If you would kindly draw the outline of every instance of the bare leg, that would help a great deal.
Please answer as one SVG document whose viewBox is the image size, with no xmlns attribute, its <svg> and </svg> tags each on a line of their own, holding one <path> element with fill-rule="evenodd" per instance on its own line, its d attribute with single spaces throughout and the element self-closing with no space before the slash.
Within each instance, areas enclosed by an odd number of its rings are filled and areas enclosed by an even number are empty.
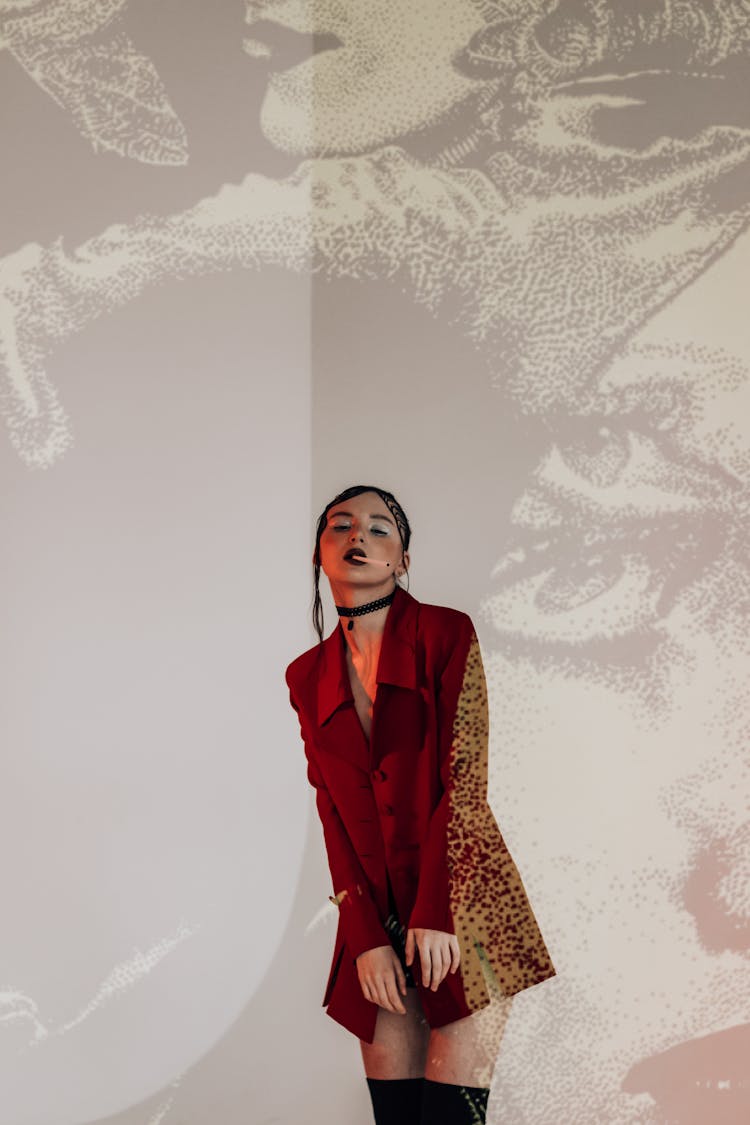
<svg viewBox="0 0 750 1125">
<path fill-rule="evenodd" d="M 432 1029 L 430 1034 L 424 1076 L 431 1081 L 475 1087 L 489 1088 L 511 1007 L 512 997 L 504 997 L 493 987 L 490 991 L 491 1001 L 488 1006 L 464 1018 L 439 1028 Z"/>
<path fill-rule="evenodd" d="M 409 988 L 402 999 L 406 1010 L 406 1015 L 396 1014 L 381 1008 L 378 1012 L 373 1044 L 360 1040 L 360 1045 L 366 1077 L 385 1080 L 413 1078 L 422 1078 L 424 1071 L 430 1030 L 424 1016 L 416 989 Z"/>
</svg>

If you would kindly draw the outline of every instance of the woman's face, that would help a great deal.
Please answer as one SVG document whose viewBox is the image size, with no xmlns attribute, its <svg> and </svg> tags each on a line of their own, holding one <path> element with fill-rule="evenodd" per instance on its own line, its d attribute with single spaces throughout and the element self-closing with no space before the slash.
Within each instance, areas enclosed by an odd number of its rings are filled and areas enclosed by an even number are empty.
<svg viewBox="0 0 750 1125">
<path fill-rule="evenodd" d="M 320 553 L 321 567 L 328 578 L 334 593 L 361 587 L 373 590 L 373 597 L 377 597 L 379 588 L 388 593 L 393 585 L 393 576 L 403 573 L 402 548 L 400 536 L 394 519 L 386 505 L 377 493 L 368 491 L 331 506 L 327 513 L 327 522 L 320 539 Z M 363 555 L 374 562 L 350 561 L 344 557 L 353 551 Z M 408 554 L 403 556 L 408 565 Z"/>
<path fill-rule="evenodd" d="M 268 85 L 261 109 L 261 126 L 270 143 L 293 155 L 306 156 L 367 151 L 438 123 L 451 110 L 484 84 L 466 77 L 455 69 L 452 59 L 484 24 L 474 0 L 414 0 L 396 4 L 387 0 L 246 0 L 248 32 L 246 51 L 257 58 L 270 45 Z M 312 35 L 337 37 L 341 45 L 312 53 Z"/>
<path fill-rule="evenodd" d="M 536 888 L 559 977 L 516 1008 L 516 1031 L 501 1051 L 497 1084 L 523 1121 L 536 1121 L 553 1098 L 561 1120 L 725 1125 L 749 1119 L 746 1078 L 750 1026 L 747 1005 L 750 971 L 749 833 L 746 807 L 750 776 L 747 748 L 750 579 L 747 544 L 750 504 L 750 356 L 739 278 L 750 260 L 748 235 L 720 263 L 650 322 L 601 380 L 602 404 L 612 412 L 560 434 L 537 466 L 511 517 L 514 533 L 529 533 L 525 555 L 516 548 L 505 557 L 483 607 L 492 624 L 486 666 L 496 724 L 495 772 L 490 781 L 501 817 L 539 881 Z M 515 1076 L 538 1053 L 537 1082 L 519 1087 Z M 575 1081 L 568 1082 L 572 1051 L 576 1055 Z M 538 1036 L 540 1007 L 547 1032 Z M 514 805 L 507 794 L 526 795 Z"/>
</svg>

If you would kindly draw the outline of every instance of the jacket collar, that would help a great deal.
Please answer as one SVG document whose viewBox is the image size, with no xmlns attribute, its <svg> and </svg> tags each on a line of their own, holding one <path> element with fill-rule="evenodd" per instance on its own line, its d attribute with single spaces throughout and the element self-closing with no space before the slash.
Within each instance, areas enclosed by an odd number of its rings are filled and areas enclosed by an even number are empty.
<svg viewBox="0 0 750 1125">
<path fill-rule="evenodd" d="M 416 633 L 419 602 L 400 586 L 396 586 L 394 598 L 386 616 L 376 677 L 376 683 L 389 683 L 403 688 L 417 689 L 416 664 Z M 337 627 L 323 642 L 322 665 L 319 673 L 317 695 L 318 724 L 322 725 L 342 703 L 353 699 L 347 671 L 345 648 L 347 643 L 340 618 Z"/>
</svg>

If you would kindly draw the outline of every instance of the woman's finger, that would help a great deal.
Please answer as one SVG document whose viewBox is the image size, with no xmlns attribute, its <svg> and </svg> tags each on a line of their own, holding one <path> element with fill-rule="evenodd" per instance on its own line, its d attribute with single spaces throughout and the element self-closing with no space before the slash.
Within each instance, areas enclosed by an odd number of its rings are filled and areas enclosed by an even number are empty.
<svg viewBox="0 0 750 1125">
<path fill-rule="evenodd" d="M 394 954 L 393 965 L 396 978 L 397 988 L 399 993 L 404 996 L 406 995 L 406 980 L 404 972 L 398 957 Z"/>
<path fill-rule="evenodd" d="M 459 967 L 460 961 L 460 949 L 458 939 L 454 936 L 451 940 L 451 962 L 450 969 L 451 973 L 455 973 Z"/>
<path fill-rule="evenodd" d="M 391 993 L 393 986 L 393 975 L 387 971 L 378 976 L 377 985 L 378 1003 L 387 1010 L 395 1012 L 397 1010 L 393 1004 Z"/>
<path fill-rule="evenodd" d="M 383 988 L 381 979 L 376 975 L 371 982 L 371 992 L 373 1000 L 375 1003 L 382 1007 L 388 1007 L 388 1001 Z"/>
<path fill-rule="evenodd" d="M 442 941 L 436 941 L 431 950 L 431 990 L 436 991 L 443 978 L 443 966 Z"/>
<path fill-rule="evenodd" d="M 405 944 L 405 959 L 407 966 L 411 965 L 414 957 L 415 947 L 415 935 L 413 929 L 408 929 Z"/>
<path fill-rule="evenodd" d="M 369 983 L 369 992 L 371 1001 L 379 1006 L 382 1006 L 382 998 L 379 991 L 377 979 L 372 978 Z"/>
<path fill-rule="evenodd" d="M 390 1004 L 391 1010 L 400 1014 L 405 1014 L 405 1008 L 398 993 L 398 979 L 395 973 L 386 978 L 384 985 Z"/>
<path fill-rule="evenodd" d="M 450 962 L 450 951 L 448 943 L 444 940 L 441 944 L 440 955 L 440 974 L 438 984 L 442 983 L 447 974 Z"/>
<path fill-rule="evenodd" d="M 422 970 L 422 982 L 424 987 L 430 987 L 431 967 L 431 952 L 429 946 L 425 940 L 419 946 L 419 953 Z"/>
<path fill-rule="evenodd" d="M 443 981 L 446 978 L 450 970 L 452 962 L 454 942 L 451 936 L 447 935 L 444 941 L 443 948 L 443 954 L 442 977 Z"/>
</svg>

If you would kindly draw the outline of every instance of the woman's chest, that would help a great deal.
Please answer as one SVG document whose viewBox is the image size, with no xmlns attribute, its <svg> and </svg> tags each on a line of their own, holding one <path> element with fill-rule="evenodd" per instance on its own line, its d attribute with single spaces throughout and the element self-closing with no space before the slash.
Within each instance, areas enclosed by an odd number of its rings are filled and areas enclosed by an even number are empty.
<svg viewBox="0 0 750 1125">
<path fill-rule="evenodd" d="M 348 676 L 353 698 L 355 710 L 368 743 L 371 737 L 372 721 L 374 705 L 377 689 L 377 660 L 368 665 L 358 661 L 354 661 L 349 655 L 346 662 Z"/>
<path fill-rule="evenodd" d="M 351 706 L 342 708 L 326 726 L 325 746 L 340 754 L 345 747 L 353 753 L 360 740 L 353 736 L 353 728 L 361 731 L 368 749 L 370 764 L 377 763 L 383 755 L 396 752 L 409 759 L 422 750 L 436 750 L 438 734 L 436 713 L 431 693 L 422 687 L 406 688 L 373 680 L 364 683 L 354 672 L 349 676 L 352 698 Z"/>
</svg>

